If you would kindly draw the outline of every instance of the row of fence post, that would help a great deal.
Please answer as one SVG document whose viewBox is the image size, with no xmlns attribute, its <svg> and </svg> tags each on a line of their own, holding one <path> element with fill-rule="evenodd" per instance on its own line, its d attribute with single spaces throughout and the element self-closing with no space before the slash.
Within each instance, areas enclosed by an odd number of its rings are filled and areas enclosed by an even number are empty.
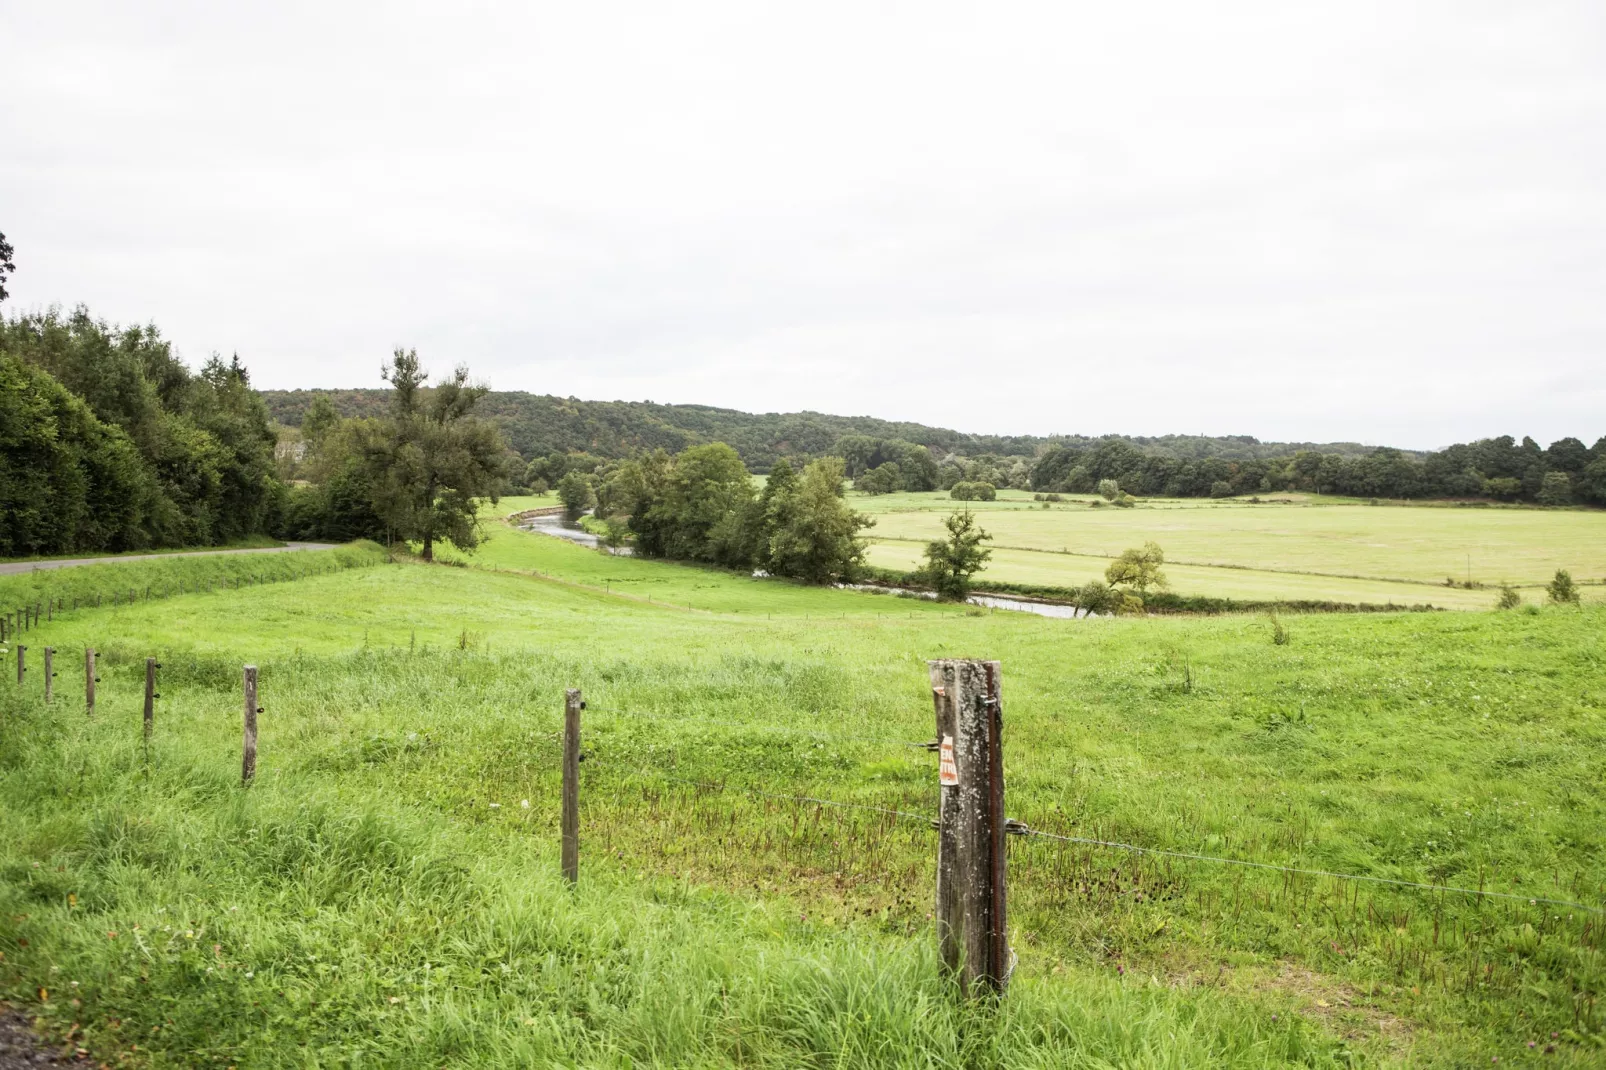
<svg viewBox="0 0 1606 1070">
<path fill-rule="evenodd" d="M 256 665 L 244 665 L 243 670 L 243 690 L 244 706 L 242 752 L 242 784 L 248 785 L 255 777 L 257 751 L 257 715 L 263 711 L 258 704 L 258 671 Z M 162 666 L 153 656 L 145 659 L 145 675 L 142 714 L 142 738 L 147 747 L 152 740 L 155 724 L 155 700 L 161 697 L 157 689 L 157 670 Z M 95 714 L 99 677 L 97 673 L 97 651 L 92 647 L 85 647 L 85 708 L 87 714 Z M 43 647 L 44 702 L 54 702 L 54 661 L 55 647 Z M 18 686 L 24 685 L 28 668 L 26 662 L 27 645 L 16 644 L 16 670 Z"/>
</svg>

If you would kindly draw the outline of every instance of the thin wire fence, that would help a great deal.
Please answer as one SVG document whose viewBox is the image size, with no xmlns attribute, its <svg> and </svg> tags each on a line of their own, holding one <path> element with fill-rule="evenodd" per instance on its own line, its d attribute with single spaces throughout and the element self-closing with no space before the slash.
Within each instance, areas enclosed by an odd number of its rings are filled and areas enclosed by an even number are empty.
<svg viewBox="0 0 1606 1070">
<path fill-rule="evenodd" d="M 769 724 L 696 716 L 682 716 L 588 704 L 585 712 L 602 712 L 621 717 L 685 725 L 704 725 L 805 736 L 819 740 L 868 743 L 925 750 L 932 750 L 935 745 L 933 741 L 911 741 L 886 737 L 830 732 L 796 726 Z"/>
<path fill-rule="evenodd" d="M 1028 838 L 1041 838 L 1076 844 L 1128 851 L 1133 853 L 1224 864 L 1271 871 L 1379 884 L 1444 893 L 1521 901 L 1531 904 L 1545 904 L 1569 907 L 1595 913 L 1606 913 L 1606 908 L 1565 900 L 1371 876 L 1206 855 L 1160 848 L 1144 847 L 1128 843 L 1056 834 L 1021 826 L 1015 831 Z"/>
<path fill-rule="evenodd" d="M 1013 822 L 1009 832 L 1020 836 L 1142 854 L 1269 871 L 1367 883 L 1433 892 L 1563 907 L 1606 915 L 1606 908 L 1568 900 L 1358 874 L 1216 856 L 1093 838 L 1056 834 Z M 932 815 L 873 805 L 771 791 L 755 787 L 677 777 L 656 769 L 640 768 L 634 774 L 712 791 L 736 791 L 760 797 L 842 809 L 875 812 L 921 822 L 934 829 L 937 821 Z M 785 725 L 772 725 L 699 717 L 691 718 L 608 707 L 588 706 L 588 711 L 604 712 L 619 716 L 683 724 L 696 724 L 802 735 L 818 739 L 863 742 L 930 750 L 933 743 L 825 732 Z"/>
</svg>

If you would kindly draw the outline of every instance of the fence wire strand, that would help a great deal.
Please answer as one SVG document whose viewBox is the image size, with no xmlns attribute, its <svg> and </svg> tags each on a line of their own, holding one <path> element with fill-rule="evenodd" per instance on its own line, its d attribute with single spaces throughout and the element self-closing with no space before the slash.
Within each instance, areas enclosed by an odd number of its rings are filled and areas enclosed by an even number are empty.
<svg viewBox="0 0 1606 1070">
<path fill-rule="evenodd" d="M 930 826 L 935 819 L 930 815 L 861 803 L 853 803 L 811 796 L 776 793 L 753 787 L 679 777 L 653 769 L 642 768 L 635 771 L 641 778 L 653 778 L 706 790 L 722 792 L 729 790 L 771 799 L 827 806 L 843 809 L 868 811 L 917 821 Z"/>
<path fill-rule="evenodd" d="M 1606 912 L 1603 908 L 1565 900 L 1386 878 L 1204 855 L 1166 849 L 1143 847 L 1122 842 L 1061 835 L 1028 828 L 1021 833 L 1025 836 L 1176 858 L 1226 864 L 1273 871 L 1373 883 L 1445 893 L 1520 901 L 1532 904 L 1545 904 L 1568 907 L 1598 914 Z"/>
<path fill-rule="evenodd" d="M 1018 834 L 1029 837 L 1158 856 L 1278 872 L 1376 884 L 1450 894 L 1564 907 L 1596 914 L 1606 914 L 1606 908 L 1566 900 L 1308 868 L 1222 857 L 1085 837 L 1067 836 L 1021 826 Z M 930 750 L 932 743 L 834 733 L 783 725 L 769 725 L 701 717 L 688 718 L 602 706 L 588 709 L 620 716 L 687 725 L 698 724 L 794 734 L 818 739 L 863 742 Z M 935 819 L 929 815 L 871 805 L 766 791 L 762 789 L 681 778 L 657 770 L 641 769 L 636 774 L 712 791 L 731 790 L 765 798 L 881 813 L 932 825 Z"/>
<path fill-rule="evenodd" d="M 851 741 L 926 750 L 932 746 L 930 741 L 917 742 L 905 740 L 831 732 L 792 726 L 737 721 L 699 716 L 683 717 L 659 713 L 621 709 L 613 707 L 587 705 L 587 712 L 602 712 L 621 717 L 636 718 L 680 725 L 708 725 L 806 736 L 825 741 Z"/>
</svg>

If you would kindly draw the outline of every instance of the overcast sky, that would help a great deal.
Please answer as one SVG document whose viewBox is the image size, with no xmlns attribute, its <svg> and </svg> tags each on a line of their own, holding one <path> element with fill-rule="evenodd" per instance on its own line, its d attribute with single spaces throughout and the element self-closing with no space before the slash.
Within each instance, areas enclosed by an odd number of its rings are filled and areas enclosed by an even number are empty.
<svg viewBox="0 0 1606 1070">
<path fill-rule="evenodd" d="M 1265 439 L 1356 440 L 1421 448 L 1500 433 L 1593 439 L 1606 433 L 1606 4 L 1543 2 L 988 3 L 610 4 L 77 3 L 0 0 L 0 228 L 17 248 L 10 311 L 82 302 L 112 321 L 154 321 L 190 361 L 237 350 L 260 387 L 379 386 L 378 367 L 394 345 L 414 346 L 435 370 L 464 362 L 498 389 L 911 419 L 978 432 L 1250 433 Z"/>
</svg>

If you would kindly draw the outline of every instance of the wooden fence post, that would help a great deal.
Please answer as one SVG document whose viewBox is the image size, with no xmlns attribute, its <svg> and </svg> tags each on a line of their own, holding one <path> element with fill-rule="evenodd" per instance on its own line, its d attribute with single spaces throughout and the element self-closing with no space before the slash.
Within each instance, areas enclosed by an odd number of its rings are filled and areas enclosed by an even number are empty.
<svg viewBox="0 0 1606 1070">
<path fill-rule="evenodd" d="M 95 674 L 96 670 L 96 655 L 93 648 L 85 647 L 85 678 L 86 712 L 93 714 L 95 706 L 96 690 L 95 685 L 98 679 Z"/>
<path fill-rule="evenodd" d="M 47 704 L 53 701 L 53 680 L 55 676 L 53 664 L 54 647 L 45 647 L 43 652 L 44 658 L 44 700 Z"/>
<path fill-rule="evenodd" d="M 146 668 L 143 713 L 143 739 L 148 744 L 153 734 L 154 720 L 154 707 L 156 672 L 157 664 L 154 657 L 147 657 L 146 662 Z"/>
<path fill-rule="evenodd" d="M 937 717 L 940 792 L 939 847 L 936 912 L 941 955 L 945 967 L 957 973 L 961 991 L 967 996 L 1004 993 L 1013 962 L 1007 937 L 1005 828 L 1000 668 L 997 661 L 943 659 L 928 663 Z"/>
<path fill-rule="evenodd" d="M 25 654 L 27 647 L 19 642 L 16 646 L 17 672 L 17 682 L 20 687 L 23 683 L 26 669 L 25 664 Z"/>
<path fill-rule="evenodd" d="M 566 692 L 562 776 L 562 808 L 561 819 L 562 841 L 561 855 L 563 876 L 571 884 L 577 883 L 579 845 L 578 784 L 580 753 L 580 714 L 584 707 L 581 690 L 569 688 Z"/>
<path fill-rule="evenodd" d="M 257 737 L 257 714 L 261 711 L 257 704 L 257 667 L 253 665 L 245 665 L 243 673 L 244 709 L 242 773 L 242 786 L 249 786 L 254 778 L 256 767 Z"/>
</svg>

